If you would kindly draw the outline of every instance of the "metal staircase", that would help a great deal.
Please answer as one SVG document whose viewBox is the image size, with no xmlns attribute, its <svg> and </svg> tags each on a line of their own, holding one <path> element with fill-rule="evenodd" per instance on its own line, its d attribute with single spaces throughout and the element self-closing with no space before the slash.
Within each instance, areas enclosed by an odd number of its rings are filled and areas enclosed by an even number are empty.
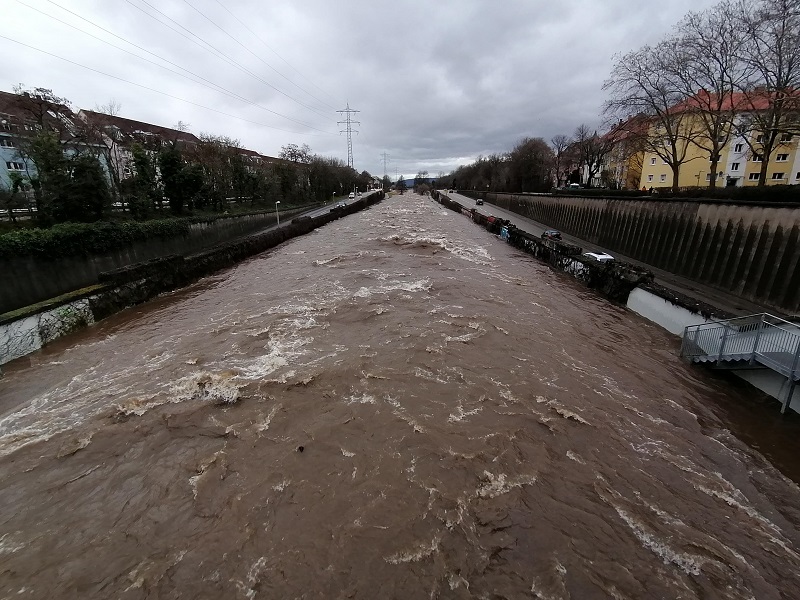
<svg viewBox="0 0 800 600">
<path fill-rule="evenodd" d="M 707 363 L 715 368 L 742 369 L 767 368 L 779 373 L 788 379 L 789 387 L 781 409 L 782 414 L 789 407 L 795 387 L 800 377 L 800 327 L 796 324 L 765 313 L 727 320 L 711 322 L 685 327 L 680 356 L 694 363 Z"/>
</svg>

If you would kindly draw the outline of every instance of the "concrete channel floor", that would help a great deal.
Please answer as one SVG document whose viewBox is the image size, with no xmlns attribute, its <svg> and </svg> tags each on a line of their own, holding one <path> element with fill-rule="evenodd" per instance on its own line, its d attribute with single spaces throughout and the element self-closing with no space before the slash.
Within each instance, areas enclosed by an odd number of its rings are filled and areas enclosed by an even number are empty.
<svg viewBox="0 0 800 600">
<path fill-rule="evenodd" d="M 766 312 L 785 318 L 790 318 L 790 316 L 710 286 L 693 281 L 657 268 L 617 252 L 567 234 L 562 232 L 563 241 L 582 247 L 584 252 L 605 252 L 622 261 L 650 271 L 654 274 L 656 283 L 679 294 L 699 301 L 737 316 L 742 316 Z M 453 200 L 468 208 L 474 207 L 483 213 L 509 220 L 516 226 L 526 232 L 539 237 L 545 230 L 554 228 L 553 226 L 540 223 L 513 212 L 501 208 L 488 202 L 482 206 L 475 206 L 475 200 L 464 195 L 440 190 Z"/>
</svg>

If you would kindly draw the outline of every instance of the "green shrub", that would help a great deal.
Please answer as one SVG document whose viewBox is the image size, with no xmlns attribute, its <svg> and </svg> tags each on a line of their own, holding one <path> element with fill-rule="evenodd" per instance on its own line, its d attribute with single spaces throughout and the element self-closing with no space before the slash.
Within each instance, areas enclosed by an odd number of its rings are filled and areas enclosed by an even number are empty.
<svg viewBox="0 0 800 600">
<path fill-rule="evenodd" d="M 62 223 L 47 229 L 21 229 L 0 235 L 0 258 L 27 256 L 38 258 L 51 259 L 67 256 L 81 256 L 106 253 L 135 242 L 152 238 L 167 238 L 186 235 L 194 219 L 167 219 L 143 222 Z"/>
</svg>

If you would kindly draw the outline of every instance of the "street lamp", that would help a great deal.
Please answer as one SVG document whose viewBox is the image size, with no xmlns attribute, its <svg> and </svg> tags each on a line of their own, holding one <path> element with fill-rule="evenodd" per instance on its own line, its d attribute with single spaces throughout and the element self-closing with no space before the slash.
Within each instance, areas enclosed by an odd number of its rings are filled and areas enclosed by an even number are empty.
<svg viewBox="0 0 800 600">
<path fill-rule="evenodd" d="M 278 206 L 280 203 L 280 201 L 276 201 L 275 205 L 276 211 L 277 225 L 281 224 L 280 223 L 279 213 Z"/>
<path fill-rule="evenodd" d="M 700 171 L 702 172 L 698 172 L 697 177 L 697 185 L 696 187 L 700 188 L 700 175 L 704 172 Z"/>
</svg>

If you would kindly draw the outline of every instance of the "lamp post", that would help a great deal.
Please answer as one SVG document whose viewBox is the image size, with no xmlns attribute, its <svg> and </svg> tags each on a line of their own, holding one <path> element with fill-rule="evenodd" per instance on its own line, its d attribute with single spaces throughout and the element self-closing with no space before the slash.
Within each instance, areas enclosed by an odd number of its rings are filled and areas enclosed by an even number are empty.
<svg viewBox="0 0 800 600">
<path fill-rule="evenodd" d="M 702 170 L 701 172 L 698 172 L 697 177 L 697 185 L 696 187 L 700 188 L 700 175 L 702 174 Z"/>
<path fill-rule="evenodd" d="M 275 205 L 276 211 L 277 225 L 279 225 L 280 224 L 280 220 L 278 206 L 280 203 L 280 201 L 276 201 Z"/>
</svg>

